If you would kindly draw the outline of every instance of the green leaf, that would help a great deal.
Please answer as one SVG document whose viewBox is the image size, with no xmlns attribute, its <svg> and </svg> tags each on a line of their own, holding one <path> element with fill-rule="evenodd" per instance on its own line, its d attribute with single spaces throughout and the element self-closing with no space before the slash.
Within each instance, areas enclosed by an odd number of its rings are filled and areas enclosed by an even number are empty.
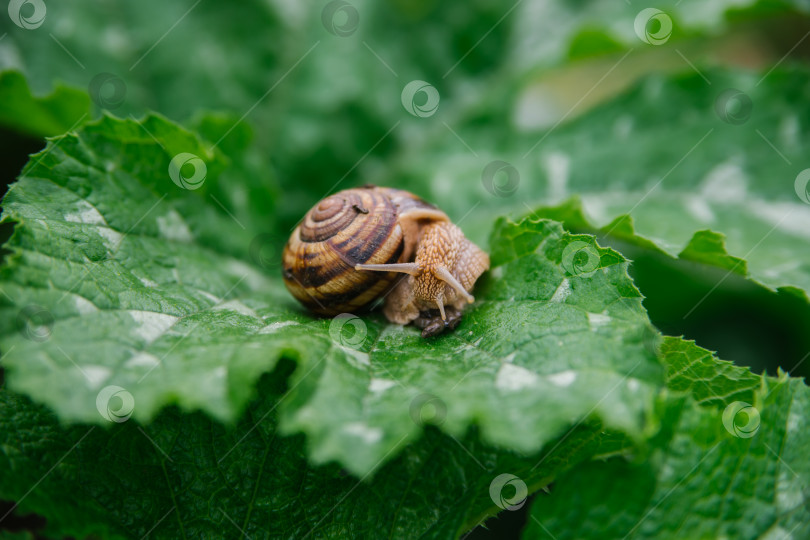
<svg viewBox="0 0 810 540">
<path fill-rule="evenodd" d="M 269 275 L 250 258 L 255 239 L 209 199 L 229 170 L 225 161 L 190 133 L 154 115 L 142 123 L 108 117 L 51 142 L 42 153 L 34 156 L 6 197 L 4 219 L 19 222 L 7 247 L 14 252 L 3 272 L 2 339 L 9 387 L 51 407 L 62 420 L 105 423 L 107 387 L 122 387 L 134 397 L 134 418 L 147 423 L 165 405 L 176 404 L 186 411 L 200 409 L 221 420 L 234 421 L 252 396 L 258 375 L 273 369 L 281 356 L 297 360 L 288 398 L 280 404 L 282 432 L 308 434 L 310 454 L 316 464 L 335 459 L 357 474 L 365 474 L 387 456 L 392 444 L 401 447 L 421 434 L 424 396 L 436 396 L 442 430 L 460 438 L 475 422 L 485 442 L 532 453 L 582 418 L 591 415 L 609 427 L 638 437 L 651 396 L 663 380 L 660 367 L 647 343 L 652 332 L 621 255 L 597 246 L 591 236 L 567 234 L 558 223 L 545 220 L 500 221 L 492 244 L 500 246 L 492 275 L 476 290 L 479 298 L 455 333 L 424 341 L 415 328 L 383 324 L 379 315 L 363 319 L 317 319 L 303 312 L 280 283 L 277 257 L 265 262 Z M 207 176 L 199 189 L 183 190 L 170 179 L 169 162 L 180 151 L 197 155 L 206 163 Z M 514 240 L 531 237 L 531 249 L 523 249 Z M 347 333 L 352 326 L 360 329 L 359 339 Z"/>
<path fill-rule="evenodd" d="M 540 133 L 516 133 L 497 124 L 483 126 L 473 120 L 452 127 L 472 149 L 489 149 L 473 157 L 452 133 L 439 131 L 402 157 L 401 175 L 409 182 L 424 186 L 428 198 L 440 198 L 449 192 L 447 211 L 458 219 L 469 213 L 470 236 L 481 239 L 489 218 L 507 211 L 562 220 L 567 228 L 595 232 L 684 259 L 719 267 L 727 273 L 741 274 L 773 290 L 785 290 L 806 299 L 810 286 L 810 206 L 803 201 L 808 197 L 799 189 L 810 139 L 799 127 L 805 111 L 809 72 L 806 67 L 786 67 L 763 73 L 706 69 L 700 75 L 650 76 L 625 94 L 569 122 Z M 515 185 L 495 189 L 485 167 L 498 159 L 515 170 Z M 482 179 L 480 184 L 471 186 L 470 178 Z"/>
<path fill-rule="evenodd" d="M 810 207 L 796 195 L 796 178 L 802 170 L 801 157 L 810 145 L 808 138 L 791 131 L 790 125 L 797 117 L 785 108 L 792 94 L 807 88 L 805 68 L 760 75 L 710 71 L 706 76 L 719 88 L 740 88 L 755 106 L 742 125 L 728 124 L 712 110 L 723 102 L 722 94 L 704 90 L 705 81 L 695 75 L 669 81 L 649 80 L 608 108 L 594 112 L 601 121 L 589 123 L 589 133 L 575 126 L 546 147 L 546 152 L 556 152 L 568 137 L 585 137 L 579 144 L 586 148 L 596 136 L 593 125 L 616 126 L 618 111 L 628 111 L 629 139 L 612 158 L 631 165 L 616 169 L 600 187 L 587 179 L 587 169 L 605 158 L 573 159 L 569 188 L 580 193 L 591 228 L 612 234 L 615 223 L 607 223 L 607 217 L 632 212 L 632 230 L 621 236 L 641 244 L 651 240 L 670 255 L 711 265 L 746 276 L 772 289 L 791 288 L 810 292 L 810 239 L 803 224 L 810 218 Z M 664 143 L 665 131 L 676 129 L 681 135 L 669 144 Z M 673 119 L 659 108 L 664 103 L 681 114 Z"/>
<path fill-rule="evenodd" d="M 547 67 L 559 64 L 568 59 L 575 59 L 613 52 L 618 48 L 629 49 L 662 45 L 683 35 L 720 35 L 728 25 L 728 14 L 733 11 L 737 16 L 746 13 L 756 12 L 761 8 L 756 0 L 669 0 L 622 2 L 601 2 L 597 0 L 585 0 L 578 2 L 555 0 L 543 2 L 538 1 L 521 3 L 516 10 L 515 34 L 524 38 L 516 41 L 510 55 L 516 67 L 534 66 Z M 807 11 L 807 4 L 797 0 L 773 3 L 771 15 L 792 9 Z M 669 23 L 669 32 L 654 17 L 662 15 Z M 654 10 L 645 16 L 644 10 Z"/>
<path fill-rule="evenodd" d="M 810 533 L 810 466 L 805 458 L 810 439 L 808 428 L 810 405 L 810 390 L 801 379 L 758 377 L 747 370 L 717 360 L 706 350 L 674 338 L 667 338 L 661 351 L 668 368 L 668 388 L 687 391 L 689 395 L 663 394 L 658 410 L 660 432 L 651 439 L 646 460 L 611 459 L 605 463 L 588 463 L 558 478 L 551 496 L 537 498 L 525 536 L 529 538 L 704 538 L 724 536 L 731 538 L 804 538 Z"/>
<path fill-rule="evenodd" d="M 748 368 L 737 366 L 730 362 L 719 360 L 709 351 L 698 346 L 693 342 L 670 337 L 666 337 L 661 344 L 660 353 L 665 362 L 667 387 L 674 391 L 689 393 L 700 405 L 726 405 L 734 401 L 742 401 L 753 402 L 755 393 L 762 384 L 762 377 L 751 372 Z"/>
<path fill-rule="evenodd" d="M 2 71 L 0 75 L 0 125 L 36 136 L 54 136 L 65 132 L 75 127 L 82 120 L 89 117 L 90 109 L 90 99 L 85 92 L 63 85 L 57 85 L 51 94 L 45 97 L 37 97 L 33 96 L 23 75 L 16 71 Z"/>
<path fill-rule="evenodd" d="M 398 537 L 451 538 L 464 533 L 499 508 L 489 495 L 491 481 L 500 473 L 516 474 L 535 490 L 560 471 L 596 454 L 610 455 L 629 449 L 629 441 L 593 423 L 582 424 L 542 455 L 520 456 L 484 445 L 474 436 L 456 440 L 431 428 L 420 442 L 402 449 L 402 454 L 361 481 L 333 465 L 314 468 L 307 465 L 303 437 L 279 438 L 274 413 L 284 393 L 283 376 L 263 377 L 257 398 L 237 425 L 227 428 L 200 413 L 182 414 L 174 408 L 165 410 L 147 427 L 131 421 L 109 428 L 84 425 L 61 428 L 54 414 L 22 397 L 0 388 L 0 498 L 18 500 L 20 512 L 37 512 L 46 515 L 49 534 L 80 537 L 125 538 L 235 537 L 240 531 L 252 538 L 303 537 Z"/>
<path fill-rule="evenodd" d="M 388 177 L 381 160 L 394 155 L 399 147 L 427 138 L 428 124 L 408 114 L 401 104 L 401 93 L 409 81 L 424 80 L 435 86 L 442 97 L 438 120 L 454 128 L 460 112 L 470 108 L 470 96 L 484 95 L 484 103 L 473 107 L 491 123 L 501 124 L 509 113 L 502 98 L 513 99 L 515 73 L 558 64 L 568 56 L 579 58 L 632 47 L 648 47 L 634 33 L 634 20 L 643 6 L 654 5 L 674 17 L 676 34 L 700 35 L 717 33 L 729 8 L 748 14 L 752 2 L 723 0 L 652 3 L 524 2 L 511 8 L 496 0 L 476 0 L 465 11 L 439 2 L 375 2 L 355 0 L 332 22 L 339 25 L 354 20 L 344 37 L 336 34 L 325 12 L 330 4 L 294 8 L 282 1 L 248 0 L 235 7 L 212 2 L 184 2 L 172 6 L 158 0 L 144 0 L 134 9 L 110 0 L 78 0 L 72 4 L 48 6 L 42 27 L 26 30 L 8 23 L 8 34 L 0 43 L 0 58 L 26 75 L 37 93 L 49 91 L 55 78 L 88 90 L 97 110 L 108 110 L 123 116 L 156 111 L 176 120 L 185 120 L 204 109 L 229 110 L 252 124 L 260 135 L 256 145 L 277 165 L 285 182 L 285 202 L 276 212 L 290 227 L 307 207 L 307 188 L 322 194 L 338 183 L 350 183 L 358 176 Z M 503 88 L 478 92 L 492 81 L 506 81 Z M 778 3 L 772 12 L 780 12 L 793 3 Z M 443 134 L 453 137 L 438 121 Z M 488 222 L 480 235 L 488 233 Z"/>
<path fill-rule="evenodd" d="M 151 109 L 176 118 L 187 118 L 205 108 L 238 110 L 240 115 L 267 90 L 284 70 L 283 45 L 285 36 L 277 7 L 270 2 L 250 1 L 227 7 L 215 2 L 186 2 L 170 4 L 156 0 L 144 0 L 136 5 L 123 5 L 112 0 L 92 1 L 83 0 L 72 4 L 47 4 L 42 22 L 38 28 L 26 29 L 7 24 L 8 35 L 0 42 L 0 54 L 8 66 L 24 72 L 35 92 L 45 92 L 55 79 L 86 89 L 98 110 L 114 111 L 120 114 L 142 114 Z"/>
</svg>

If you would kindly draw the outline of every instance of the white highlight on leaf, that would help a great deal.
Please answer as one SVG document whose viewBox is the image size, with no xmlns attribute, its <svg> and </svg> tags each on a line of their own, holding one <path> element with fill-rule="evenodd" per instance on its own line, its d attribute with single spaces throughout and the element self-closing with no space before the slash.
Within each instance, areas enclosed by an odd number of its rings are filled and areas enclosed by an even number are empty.
<svg viewBox="0 0 810 540">
<path fill-rule="evenodd" d="M 140 367 L 151 368 L 159 364 L 160 360 L 155 356 L 149 353 L 143 352 L 139 352 L 131 357 L 124 365 L 125 368 L 138 368 Z"/>
<path fill-rule="evenodd" d="M 776 504 L 781 513 L 786 513 L 804 504 L 804 497 L 802 489 L 803 486 L 801 481 L 795 474 L 782 464 L 780 463 L 782 467 L 777 480 L 776 491 Z"/>
<path fill-rule="evenodd" d="M 583 208 L 585 213 L 592 218 L 592 222 L 595 224 L 602 224 L 606 222 L 611 218 L 608 215 L 606 204 L 601 196 L 598 197 L 593 195 L 585 194 L 580 194 Z"/>
<path fill-rule="evenodd" d="M 769 224 L 771 227 L 778 226 L 781 231 L 790 233 L 796 236 L 804 238 L 810 238 L 810 206 L 803 204 L 788 202 L 772 202 L 761 200 L 757 200 L 749 203 L 748 208 L 755 216 Z"/>
<path fill-rule="evenodd" d="M 130 38 L 127 32 L 119 26 L 109 26 L 103 30 L 101 38 L 103 50 L 111 52 L 120 58 L 125 57 L 130 53 Z M 109 168 L 110 163 L 106 164 Z"/>
<path fill-rule="evenodd" d="M 117 250 L 123 238 L 122 234 L 115 230 L 105 226 L 99 226 L 96 230 L 101 237 L 105 247 L 111 250 Z"/>
<path fill-rule="evenodd" d="M 243 283 L 247 285 L 252 289 L 261 289 L 266 287 L 267 283 L 267 278 L 252 267 L 241 261 L 231 260 L 225 264 L 225 270 L 237 277 L 237 279 L 244 279 Z"/>
<path fill-rule="evenodd" d="M 572 292 L 569 280 L 565 277 L 555 291 L 549 302 L 560 303 L 564 302 L 565 300 Z"/>
<path fill-rule="evenodd" d="M 274 322 L 266 326 L 259 330 L 259 334 L 267 334 L 274 333 L 278 330 L 285 327 L 290 326 L 299 326 L 300 324 L 294 321 L 280 321 L 278 322 Z"/>
<path fill-rule="evenodd" d="M 170 209 L 166 215 L 158 217 L 156 219 L 160 234 L 167 239 L 182 242 L 190 242 L 194 239 L 188 226 L 174 209 Z"/>
<path fill-rule="evenodd" d="M 134 330 L 147 344 L 151 343 L 155 340 L 173 325 L 174 325 L 179 318 L 171 315 L 147 311 L 131 310 L 127 312 L 138 325 Z"/>
<path fill-rule="evenodd" d="M 222 300 L 222 299 L 206 291 L 199 289 L 194 289 L 198 292 L 204 296 L 208 299 L 214 304 L 219 304 Z"/>
<path fill-rule="evenodd" d="M 91 302 L 85 298 L 81 296 L 74 296 L 74 305 L 77 311 L 80 315 L 84 315 L 94 313 L 98 311 L 98 308 Z"/>
<path fill-rule="evenodd" d="M 98 388 L 110 377 L 112 373 L 110 369 L 103 366 L 90 365 L 82 367 L 82 371 L 88 382 L 89 387 L 93 389 Z"/>
<path fill-rule="evenodd" d="M 503 266 L 498 266 L 490 271 L 490 275 L 495 279 L 500 279 L 504 276 L 504 271 Z"/>
<path fill-rule="evenodd" d="M 521 93 L 515 106 L 512 121 L 520 130 L 535 130 L 550 126 L 559 120 L 565 110 L 566 106 L 562 104 L 557 92 L 547 84 L 539 83 L 530 86 Z"/>
<path fill-rule="evenodd" d="M 786 424 L 787 429 L 788 433 L 795 433 L 799 431 L 803 423 L 804 417 L 800 415 L 797 411 L 791 409 L 788 416 Z"/>
<path fill-rule="evenodd" d="M 791 115 L 785 116 L 780 124 L 778 134 L 779 132 L 780 148 L 785 149 L 798 147 L 800 144 L 799 136 L 800 132 L 800 124 L 798 116 L 792 113 Z"/>
<path fill-rule="evenodd" d="M 361 438 L 365 444 L 372 444 L 381 440 L 383 434 L 381 428 L 373 428 L 362 422 L 354 422 L 344 426 L 343 431 L 348 434 Z"/>
<path fill-rule="evenodd" d="M 573 370 L 567 370 L 559 373 L 546 376 L 548 380 L 557 386 L 563 387 L 567 387 L 571 385 L 576 379 L 577 375 Z"/>
<path fill-rule="evenodd" d="M 548 199 L 552 202 L 561 201 L 566 197 L 567 191 L 567 185 L 570 173 L 570 157 L 560 152 L 551 152 L 543 157 L 543 166 L 548 177 Z"/>
<path fill-rule="evenodd" d="M 255 318 L 259 318 L 255 311 L 242 303 L 240 300 L 229 300 L 211 308 L 212 311 L 234 311 L 241 314 Z"/>
<path fill-rule="evenodd" d="M 352 366 L 363 371 L 366 371 L 366 367 L 370 366 L 370 359 L 368 354 L 346 346 L 340 345 L 336 345 L 346 353 L 347 359 Z"/>
<path fill-rule="evenodd" d="M 737 160 L 732 159 L 718 165 L 709 171 L 701 184 L 701 192 L 703 196 L 711 200 L 725 203 L 734 202 L 740 202 L 745 199 L 747 191 L 747 178 L 745 173 L 741 167 L 735 163 Z"/>
<path fill-rule="evenodd" d="M 522 367 L 509 363 L 505 363 L 501 365 L 496 377 L 495 385 L 499 390 L 510 391 L 514 391 L 519 390 L 536 385 L 539 379 L 538 375 Z"/>
<path fill-rule="evenodd" d="M 607 324 L 612 320 L 610 316 L 605 314 L 600 314 L 588 312 L 587 315 L 589 323 L 592 328 L 598 328 Z"/>
<path fill-rule="evenodd" d="M 396 382 L 392 380 L 382 379 L 371 379 L 369 387 L 370 391 L 375 393 L 382 392 L 396 385 Z"/>
<path fill-rule="evenodd" d="M 716 219 L 715 215 L 705 198 L 701 196 L 688 195 L 685 199 L 686 210 L 697 220 L 703 223 L 713 223 Z"/>
<path fill-rule="evenodd" d="M 75 212 L 64 215 L 64 219 L 69 222 L 102 225 L 107 225 L 103 217 L 96 208 L 84 200 L 81 200 L 76 203 Z"/>
<path fill-rule="evenodd" d="M 640 389 L 640 383 L 637 379 L 631 378 L 627 380 L 627 386 L 630 391 L 635 393 L 636 392 Z"/>
<path fill-rule="evenodd" d="M 158 283 L 147 278 L 142 277 L 138 277 L 139 281 L 148 287 L 158 287 L 159 285 Z"/>
</svg>

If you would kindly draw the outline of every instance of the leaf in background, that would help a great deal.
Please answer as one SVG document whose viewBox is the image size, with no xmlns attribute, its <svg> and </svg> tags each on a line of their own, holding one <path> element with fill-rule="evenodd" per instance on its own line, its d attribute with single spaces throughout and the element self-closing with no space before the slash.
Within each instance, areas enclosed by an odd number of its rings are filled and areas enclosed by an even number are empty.
<svg viewBox="0 0 810 540">
<path fill-rule="evenodd" d="M 801 125 L 810 85 L 806 68 L 780 68 L 764 74 L 705 69 L 704 75 L 712 84 L 697 75 L 671 77 L 651 76 L 627 93 L 569 123 L 539 134 L 518 134 L 505 124 L 454 126 L 460 137 L 480 155 L 474 157 L 453 135 L 439 131 L 403 157 L 400 177 L 409 183 L 422 185 L 428 199 L 448 201 L 446 210 L 455 218 L 469 213 L 470 236 L 480 239 L 488 219 L 509 210 L 563 221 L 568 228 L 583 228 L 740 274 L 773 289 L 781 289 L 805 299 L 810 288 L 810 208 L 797 193 L 797 178 L 805 169 L 810 140 Z M 485 167 L 498 159 L 513 169 L 516 180 L 510 185 L 503 167 L 494 179 Z M 581 203 L 566 200 L 574 194 L 581 199 Z"/>
<path fill-rule="evenodd" d="M 200 409 L 221 420 L 234 420 L 251 397 L 258 375 L 272 370 L 281 356 L 297 360 L 289 397 L 281 404 L 281 430 L 307 433 L 314 463 L 337 460 L 355 473 L 366 474 L 395 446 L 420 435 L 423 396 L 436 396 L 442 408 L 442 429 L 459 438 L 476 422 L 486 442 L 531 453 L 586 416 L 598 417 L 607 427 L 638 436 L 651 395 L 662 382 L 662 372 L 648 344 L 652 331 L 620 254 L 597 246 L 589 235 L 571 235 L 551 221 L 499 222 L 493 244 L 499 245 L 491 278 L 477 290 L 479 299 L 456 331 L 433 340 L 423 340 L 416 329 L 381 323 L 379 317 L 360 319 L 318 319 L 302 312 L 277 277 L 277 257 L 265 262 L 272 274 L 266 276 L 250 257 L 254 238 L 205 196 L 216 192 L 228 167 L 191 134 L 156 116 L 141 123 L 107 117 L 53 142 L 31 161 L 6 197 L 4 219 L 20 222 L 8 246 L 14 253 L 4 271 L 3 343 L 9 388 L 50 406 L 65 421 L 105 422 L 98 408 L 109 386 L 122 387 L 134 397 L 134 418 L 146 423 L 165 405 L 176 403 L 184 410 Z M 207 164 L 207 176 L 199 189 L 183 190 L 173 183 L 167 167 L 172 156 L 182 152 L 197 155 Z M 33 310 L 42 311 L 54 320 L 42 325 Z"/>
<path fill-rule="evenodd" d="M 93 1 L 82 0 L 69 4 L 47 3 L 41 26 L 31 29 L 18 28 L 9 17 L 0 17 L 0 34 L 9 33 L 0 43 L 0 69 L 14 68 L 24 72 L 35 92 L 47 92 L 56 79 L 88 90 L 98 109 L 140 115 L 153 110 L 178 120 L 187 118 L 203 109 L 232 109 L 241 116 L 285 71 L 283 24 L 278 13 L 280 6 L 258 0 L 250 0 L 231 5 L 191 1 L 168 3 L 157 0 L 144 0 L 134 4 L 124 4 L 111 0 Z"/>
<path fill-rule="evenodd" d="M 427 1 L 383 3 L 359 0 L 350 3 L 328 2 L 310 6 L 282 0 L 248 0 L 235 5 L 191 1 L 169 4 L 159 0 L 143 0 L 133 7 L 109 0 L 78 0 L 70 5 L 49 4 L 42 25 L 34 29 L 17 28 L 8 17 L 0 17 L 0 34 L 9 33 L 0 43 L 0 68 L 15 68 L 25 73 L 35 91 L 46 91 L 55 78 L 87 89 L 98 109 L 124 116 L 155 111 L 177 121 L 185 121 L 202 110 L 213 109 L 241 116 L 255 128 L 256 145 L 264 159 L 280 169 L 285 201 L 274 210 L 290 227 L 313 202 L 342 180 L 344 188 L 356 184 L 356 169 L 374 168 L 380 176 L 374 182 L 391 184 L 375 158 L 389 156 L 404 140 L 420 138 L 425 126 L 402 107 L 401 94 L 409 80 L 429 80 L 448 98 L 471 79 L 494 71 L 506 48 L 511 23 L 500 24 L 503 6 L 496 0 L 478 0 L 460 10 L 455 6 Z M 445 84 L 441 77 L 453 68 L 454 77 Z M 410 39 L 417 31 L 422 39 Z M 488 39 L 476 44 L 485 33 Z"/>
<path fill-rule="evenodd" d="M 684 381 L 691 385 L 689 392 L 702 401 L 716 406 L 700 406 L 689 396 L 669 395 L 659 402 L 660 433 L 651 440 L 648 461 L 631 462 L 617 457 L 605 463 L 584 465 L 559 478 L 550 496 L 536 499 L 525 538 L 670 538 L 724 537 L 746 539 L 769 538 L 804 538 L 810 534 L 810 466 L 805 456 L 810 440 L 810 391 L 801 379 L 759 377 L 711 358 L 711 354 L 690 343 L 668 338 L 664 348 L 665 363 L 673 361 L 668 386 L 678 388 Z M 683 355 L 696 359 L 683 365 Z M 755 378 L 761 384 L 750 386 Z"/>
<path fill-rule="evenodd" d="M 53 136 L 61 134 L 75 127 L 82 120 L 90 117 L 90 100 L 86 93 L 68 86 L 58 85 L 49 96 L 41 97 L 33 96 L 23 75 L 15 71 L 2 71 L 0 75 L 0 125 L 34 136 Z"/>
<path fill-rule="evenodd" d="M 597 0 L 574 2 L 562 0 L 527 0 L 518 4 L 515 14 L 514 42 L 509 57 L 514 68 L 523 71 L 527 66 L 545 68 L 557 65 L 566 61 L 644 45 L 636 31 L 636 20 L 643 10 L 655 9 L 650 16 L 641 18 L 647 24 L 640 25 L 640 31 L 647 32 L 654 44 L 656 39 L 664 43 L 672 37 L 721 34 L 726 28 L 729 11 L 739 15 L 761 9 L 756 0 L 647 0 L 628 2 L 604 2 Z M 769 14 L 790 13 L 791 9 L 807 11 L 807 4 L 798 0 L 769 3 Z M 651 20 L 655 12 L 664 14 L 670 27 L 663 27 L 664 22 Z"/>
</svg>

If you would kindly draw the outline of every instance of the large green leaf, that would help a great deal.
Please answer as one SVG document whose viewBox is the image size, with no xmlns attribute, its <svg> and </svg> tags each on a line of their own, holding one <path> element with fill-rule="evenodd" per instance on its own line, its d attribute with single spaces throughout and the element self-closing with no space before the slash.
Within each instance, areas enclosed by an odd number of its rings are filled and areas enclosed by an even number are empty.
<svg viewBox="0 0 810 540">
<path fill-rule="evenodd" d="M 200 413 L 183 414 L 175 409 L 164 410 L 149 426 L 137 425 L 134 420 L 109 430 L 96 426 L 60 427 L 55 415 L 25 398 L 0 388 L 0 497 L 19 501 L 20 513 L 37 512 L 47 516 L 48 532 L 56 536 L 123 538 L 237 537 L 241 532 L 251 538 L 307 537 L 424 538 L 453 538 L 481 522 L 483 517 L 499 509 L 490 495 L 490 484 L 499 474 L 515 474 L 533 491 L 546 484 L 557 472 L 593 455 L 612 455 L 629 449 L 629 441 L 613 434 L 604 434 L 599 424 L 584 423 L 544 454 L 523 457 L 482 445 L 474 436 L 456 440 L 431 428 L 419 443 L 405 447 L 399 457 L 360 480 L 333 465 L 316 467 L 307 466 L 303 437 L 282 438 L 277 434 L 274 410 L 284 395 L 284 370 L 261 381 L 259 395 L 239 423 L 228 429 Z"/>
<path fill-rule="evenodd" d="M 802 183 L 810 141 L 801 119 L 807 116 L 808 69 L 796 67 L 757 73 L 706 69 L 703 74 L 712 84 L 696 74 L 674 77 L 650 76 L 627 93 L 569 123 L 536 134 L 517 133 L 504 123 L 484 126 L 473 120 L 454 126 L 457 133 L 476 154 L 465 148 L 454 135 L 440 129 L 419 148 L 403 156 L 401 177 L 410 183 L 421 184 L 433 199 L 448 198 L 447 210 L 458 219 L 468 214 L 471 236 L 481 238 L 489 217 L 508 210 L 560 220 L 569 228 L 591 230 L 678 257 L 720 267 L 724 272 L 742 274 L 773 289 L 782 289 L 805 298 L 810 288 L 810 206 L 806 194 L 797 185 Z M 503 165 L 488 169 L 498 159 Z"/>
<path fill-rule="evenodd" d="M 801 379 L 759 377 L 717 361 L 708 352 L 690 343 L 668 338 L 662 356 L 671 367 L 667 386 L 678 388 L 686 384 L 691 394 L 710 406 L 699 406 L 690 395 L 664 395 L 659 405 L 660 432 L 650 440 L 648 459 L 632 461 L 620 458 L 584 465 L 560 477 L 551 496 L 537 498 L 525 536 L 529 538 L 705 538 L 724 537 L 746 539 L 769 538 L 806 538 L 810 532 L 810 467 L 805 455 L 810 441 L 810 391 Z"/>
<path fill-rule="evenodd" d="M 10 388 L 49 405 L 64 420 L 105 423 L 96 400 L 109 398 L 108 386 L 122 387 L 134 397 L 134 418 L 148 422 L 165 405 L 174 403 L 187 410 L 200 409 L 221 420 L 234 420 L 254 393 L 255 381 L 284 355 L 298 361 L 289 396 L 281 405 L 283 431 L 308 433 L 311 454 L 316 463 L 336 459 L 353 471 L 364 475 L 386 455 L 392 444 L 414 440 L 423 428 L 414 418 L 427 396 L 435 396 L 442 410 L 442 430 L 461 437 L 474 421 L 486 441 L 522 451 L 536 451 L 579 419 L 592 414 L 610 427 L 638 435 L 649 398 L 661 382 L 661 370 L 649 345 L 650 328 L 639 295 L 626 273 L 627 262 L 616 252 L 596 246 L 591 236 L 569 234 L 552 221 L 499 222 L 493 241 L 495 271 L 478 289 L 479 298 L 455 333 L 424 341 L 417 330 L 383 323 L 380 317 L 317 319 L 301 311 L 279 280 L 278 253 L 269 259 L 255 256 L 256 239 L 210 199 L 228 173 L 228 164 L 189 133 L 154 115 L 142 123 L 108 117 L 54 141 L 31 161 L 4 200 L 4 219 L 20 222 L 7 246 L 13 253 L 3 271 L 2 339 Z M 203 158 L 208 175 L 197 190 L 184 190 L 173 183 L 168 169 L 172 156 L 183 151 Z M 226 189 L 239 189 L 234 175 Z M 279 248 L 259 234 L 260 243 Z"/>
</svg>

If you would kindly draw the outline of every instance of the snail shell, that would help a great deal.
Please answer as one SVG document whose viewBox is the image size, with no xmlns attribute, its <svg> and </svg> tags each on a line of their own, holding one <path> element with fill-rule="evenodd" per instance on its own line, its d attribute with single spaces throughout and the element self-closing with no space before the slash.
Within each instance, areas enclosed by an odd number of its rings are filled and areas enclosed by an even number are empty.
<svg viewBox="0 0 810 540">
<path fill-rule="evenodd" d="M 442 320 L 446 321 L 445 304 L 460 312 L 450 317 L 456 325 L 464 304 L 472 301 L 471 290 L 476 280 L 489 266 L 488 256 L 468 240 L 441 210 L 406 191 L 372 186 L 338 192 L 322 200 L 308 212 L 299 226 L 293 232 L 283 252 L 283 275 L 285 284 L 296 299 L 313 312 L 323 315 L 332 315 L 360 310 L 387 292 L 384 313 L 389 320 L 401 324 L 426 320 L 426 312 L 438 309 Z M 410 274 L 392 287 L 401 273 Z"/>
</svg>

